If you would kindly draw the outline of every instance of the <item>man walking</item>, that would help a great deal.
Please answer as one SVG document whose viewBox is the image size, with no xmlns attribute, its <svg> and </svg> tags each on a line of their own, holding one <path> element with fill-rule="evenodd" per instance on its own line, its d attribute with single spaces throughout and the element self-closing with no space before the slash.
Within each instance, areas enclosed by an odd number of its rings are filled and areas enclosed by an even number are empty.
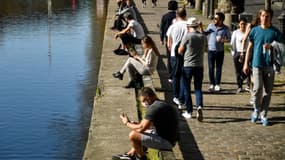
<svg viewBox="0 0 285 160">
<path fill-rule="evenodd" d="M 172 69 L 171 78 L 172 76 L 172 82 L 173 94 L 174 96 L 173 101 L 177 104 L 180 109 L 181 107 L 181 103 L 183 99 L 183 94 L 181 80 L 182 82 L 182 65 L 178 63 L 180 62 L 179 59 L 178 55 L 176 55 L 175 49 L 178 44 L 182 39 L 185 34 L 187 33 L 186 19 L 187 13 L 186 15 L 186 10 L 183 8 L 179 8 L 177 11 L 177 15 L 176 22 L 172 24 L 169 28 L 167 32 L 168 41 L 167 44 L 168 48 L 171 52 L 170 60 Z"/>
<path fill-rule="evenodd" d="M 206 36 L 197 30 L 199 26 L 202 27 L 202 23 L 201 23 L 194 17 L 190 17 L 187 22 L 188 32 L 183 38 L 181 42 L 180 46 L 178 50 L 178 53 L 182 55 L 184 54 L 183 77 L 185 101 L 187 111 L 182 114 L 185 118 L 191 118 L 192 116 L 193 108 L 191 96 L 191 87 L 190 89 L 192 77 L 194 77 L 194 84 L 196 100 L 197 112 L 197 117 L 196 117 L 198 121 L 202 121 L 203 119 L 202 111 L 203 103 L 202 91 L 203 73 L 203 63 L 204 53 L 207 41 Z"/>
<path fill-rule="evenodd" d="M 178 4 L 176 0 L 170 0 L 168 3 L 168 12 L 162 16 L 161 22 L 160 25 L 160 43 L 166 47 L 167 58 L 168 58 L 167 64 L 169 73 L 173 72 L 172 71 L 170 60 L 170 51 L 167 46 L 167 41 L 168 39 L 166 33 L 170 25 L 172 25 L 173 21 L 176 17 L 176 11 L 178 7 Z"/>
<path fill-rule="evenodd" d="M 273 41 L 282 42 L 284 43 L 284 39 L 282 37 L 282 33 L 278 29 L 271 25 L 272 16 L 272 12 L 263 9 L 260 13 L 260 25 L 253 28 L 249 35 L 249 42 L 245 59 L 245 62 L 242 70 L 246 73 L 250 72 L 249 71 L 249 60 L 252 55 L 252 64 L 253 84 L 254 82 L 253 89 L 253 104 L 254 110 L 251 117 L 251 121 L 255 124 L 258 119 L 260 113 L 261 115 L 261 122 L 263 126 L 268 126 L 267 114 L 271 98 L 272 90 L 273 89 L 274 77 L 273 60 L 271 52 L 272 48 L 271 44 Z M 253 48 L 253 53 L 249 51 Z"/>
<path fill-rule="evenodd" d="M 224 43 L 230 41 L 231 35 L 229 28 L 225 25 L 224 26 L 223 22 L 225 19 L 225 15 L 221 12 L 217 12 L 214 17 L 214 23 L 209 24 L 205 32 L 208 36 L 208 61 L 209 75 L 210 85 L 209 90 L 212 91 L 217 91 L 217 92 L 221 90 L 221 86 L 220 85 L 221 83 L 222 69 L 224 58 Z"/>
</svg>

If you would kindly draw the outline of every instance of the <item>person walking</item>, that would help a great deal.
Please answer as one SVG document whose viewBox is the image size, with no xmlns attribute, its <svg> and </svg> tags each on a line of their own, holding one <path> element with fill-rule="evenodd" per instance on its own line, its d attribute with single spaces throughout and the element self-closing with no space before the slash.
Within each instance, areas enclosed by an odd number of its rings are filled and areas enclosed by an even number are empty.
<svg viewBox="0 0 285 160">
<path fill-rule="evenodd" d="M 208 59 L 209 77 L 210 85 L 209 90 L 212 91 L 210 92 L 215 91 L 219 92 L 221 89 L 220 83 L 221 84 L 222 69 L 224 58 L 224 43 L 226 42 L 230 42 L 231 34 L 229 29 L 223 22 L 225 19 L 225 15 L 221 12 L 217 12 L 214 17 L 214 23 L 209 24 L 205 32 L 208 37 Z"/>
<path fill-rule="evenodd" d="M 176 17 L 176 21 L 168 28 L 167 33 L 168 40 L 167 43 L 168 48 L 170 51 L 170 59 L 172 70 L 171 76 L 172 80 L 172 84 L 173 94 L 174 97 L 173 100 L 178 106 L 180 109 L 183 100 L 182 73 L 182 65 L 179 63 L 181 58 L 179 56 L 176 52 L 175 50 L 185 34 L 187 33 L 186 17 L 187 15 L 186 10 L 183 8 L 179 8 L 177 11 Z"/>
<path fill-rule="evenodd" d="M 176 0 L 170 0 L 168 3 L 168 12 L 162 16 L 162 17 L 160 25 L 160 41 L 161 45 L 165 45 L 166 49 L 167 58 L 167 65 L 169 74 L 171 74 L 172 70 L 170 60 L 170 51 L 167 46 L 168 37 L 167 37 L 166 33 L 170 25 L 172 25 L 173 21 L 176 17 L 176 11 L 178 7 L 178 4 Z M 171 77 L 169 79 L 171 82 Z"/>
<path fill-rule="evenodd" d="M 245 74 L 244 74 L 242 70 L 243 68 L 245 54 L 245 50 L 243 46 L 242 45 L 245 34 L 247 21 L 245 18 L 241 18 L 239 21 L 239 29 L 235 30 L 232 35 L 230 45 L 231 43 L 231 51 L 233 58 L 234 66 L 235 66 L 237 85 L 237 93 L 240 93 L 242 90 L 243 81 L 246 79 L 247 79 L 247 85 L 246 89 L 249 90 L 250 80 L 250 78 Z M 247 47 L 248 42 L 247 38 L 246 40 L 245 47 Z"/>
<path fill-rule="evenodd" d="M 129 139 L 132 146 L 128 152 L 124 154 L 115 155 L 111 158 L 114 160 L 122 160 L 120 159 L 129 160 L 147 160 L 146 154 L 143 150 L 143 147 L 152 148 L 160 150 L 172 150 L 176 143 L 178 138 L 178 130 L 179 118 L 178 109 L 175 107 L 166 103 L 166 102 L 159 100 L 157 96 L 153 90 L 148 87 L 144 87 L 141 92 L 140 98 L 142 105 L 146 107 L 147 109 L 146 113 L 144 117 L 140 123 L 130 121 L 127 115 L 125 114 L 120 115 L 122 122 L 127 128 L 131 129 L 131 132 L 129 134 Z"/>
<path fill-rule="evenodd" d="M 249 60 L 252 55 L 252 71 L 254 84 L 253 89 L 253 106 L 254 110 L 251 116 L 251 122 L 256 123 L 258 119 L 260 113 L 261 122 L 264 127 L 268 125 L 267 113 L 269 108 L 273 86 L 275 73 L 274 72 L 272 60 L 272 56 L 271 52 L 272 48 L 271 44 L 273 41 L 280 42 L 284 43 L 284 38 L 283 40 L 282 34 L 276 27 L 272 26 L 271 22 L 272 18 L 272 12 L 268 10 L 262 10 L 260 13 L 260 24 L 252 29 L 249 34 L 249 43 L 246 54 L 245 61 L 243 68 L 244 73 L 248 73 L 249 69 Z M 253 53 L 249 52 L 253 47 Z"/>
<path fill-rule="evenodd" d="M 186 108 L 186 112 L 181 115 L 186 118 L 191 118 L 193 111 L 193 106 L 191 96 L 191 81 L 194 76 L 194 84 L 196 100 L 197 111 L 197 115 L 196 117 L 198 121 L 202 121 L 203 119 L 202 109 L 203 105 L 202 89 L 203 75 L 203 66 L 204 52 L 206 47 L 207 41 L 206 36 L 202 33 L 198 31 L 198 27 L 202 28 L 202 23 L 198 21 L 195 17 L 192 17 L 187 20 L 187 24 L 188 32 L 182 39 L 181 43 L 178 49 L 178 53 L 182 55 L 184 54 L 183 76 L 184 90 Z"/>
</svg>

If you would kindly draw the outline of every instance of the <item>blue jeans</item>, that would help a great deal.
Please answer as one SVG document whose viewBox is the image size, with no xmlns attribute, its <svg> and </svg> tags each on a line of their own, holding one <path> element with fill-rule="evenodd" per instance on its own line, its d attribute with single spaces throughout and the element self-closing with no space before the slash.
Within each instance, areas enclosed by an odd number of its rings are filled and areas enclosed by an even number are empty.
<svg viewBox="0 0 285 160">
<path fill-rule="evenodd" d="M 183 87 L 184 89 L 182 81 L 182 74 L 181 76 L 177 76 L 171 75 L 172 81 L 173 96 L 176 98 L 178 98 L 180 102 L 183 102 L 184 99 L 183 94 Z M 175 68 L 176 62 L 177 64 L 176 60 L 176 57 L 170 57 L 170 61 L 172 69 Z"/>
<path fill-rule="evenodd" d="M 208 51 L 208 60 L 209 74 L 209 78 L 210 84 L 215 85 L 220 85 L 221 81 L 222 71 L 222 67 L 224 59 L 224 51 Z M 216 69 L 216 75 L 214 72 Z"/>
<path fill-rule="evenodd" d="M 196 105 L 197 107 L 199 106 L 203 107 L 203 100 L 202 91 L 203 73 L 203 67 L 184 67 L 183 70 L 183 74 L 184 92 L 186 108 L 187 112 L 193 113 L 193 106 L 191 96 L 191 82 L 193 76 L 194 78 L 194 85 L 196 101 Z"/>
</svg>

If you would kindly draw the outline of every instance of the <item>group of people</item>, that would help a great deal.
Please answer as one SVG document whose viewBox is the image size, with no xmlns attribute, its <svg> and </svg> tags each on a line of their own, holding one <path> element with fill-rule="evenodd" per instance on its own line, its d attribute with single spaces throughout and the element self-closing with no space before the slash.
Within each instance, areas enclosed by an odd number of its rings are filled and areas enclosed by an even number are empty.
<svg viewBox="0 0 285 160">
<path fill-rule="evenodd" d="M 208 54 L 209 80 L 210 82 L 209 91 L 213 92 L 217 92 L 221 91 L 221 84 L 222 68 L 224 60 L 224 43 L 229 42 L 231 46 L 234 66 L 236 70 L 237 90 L 238 94 L 242 89 L 243 80 L 248 79 L 248 87 L 252 82 L 251 92 L 252 102 L 254 110 L 251 116 L 251 122 L 256 123 L 259 117 L 263 126 L 268 126 L 267 114 L 270 102 L 274 79 L 273 56 L 271 52 L 274 46 L 272 42 L 285 43 L 280 31 L 271 24 L 271 20 L 273 15 L 272 11 L 264 10 L 260 10 L 257 17 L 258 21 L 255 25 L 249 24 L 246 19 L 241 18 L 239 21 L 239 28 L 231 34 L 230 29 L 223 23 L 225 16 L 222 12 L 217 12 L 214 17 L 213 22 L 204 30 L 201 22 L 195 17 L 186 18 L 187 14 L 185 8 L 179 8 L 176 1 L 172 0 L 168 2 L 169 12 L 164 15 L 161 20 L 160 31 L 160 43 L 166 47 L 166 51 L 168 58 L 168 70 L 170 74 L 169 80 L 172 84 L 173 96 L 173 102 L 179 106 L 176 107 L 158 99 L 154 91 L 149 86 L 142 89 L 140 98 L 142 105 L 146 107 L 147 111 L 142 121 L 138 122 L 130 121 L 128 117 L 125 113 L 120 116 L 122 122 L 131 130 L 129 137 L 132 147 L 127 153 L 113 156 L 113 159 L 147 159 L 143 147 L 148 147 L 163 150 L 172 150 L 177 140 L 177 135 L 179 110 L 184 102 L 186 106 L 186 111 L 182 113 L 183 118 L 192 118 L 193 106 L 191 96 L 191 80 L 194 79 L 194 91 L 196 99 L 197 115 L 196 117 L 198 121 L 203 121 L 203 94 L 202 89 L 204 66 L 204 53 L 207 49 Z M 119 72 L 113 74 L 114 78 L 123 79 L 124 72 L 128 72 L 130 81 L 127 88 L 134 87 L 135 81 L 135 72 L 141 75 L 148 74 L 152 74 L 156 68 L 159 52 L 153 40 L 148 36 L 144 36 L 141 41 L 144 52 L 142 57 L 138 56 L 133 49 L 129 49 L 130 56 Z M 117 37 L 121 37 L 120 31 Z M 135 27 L 130 27 L 133 31 Z"/>
</svg>

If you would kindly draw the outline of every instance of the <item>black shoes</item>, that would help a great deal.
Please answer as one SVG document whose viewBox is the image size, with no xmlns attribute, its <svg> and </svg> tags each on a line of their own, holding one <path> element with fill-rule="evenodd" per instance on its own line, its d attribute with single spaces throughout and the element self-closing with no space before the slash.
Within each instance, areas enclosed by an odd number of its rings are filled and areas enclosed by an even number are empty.
<svg viewBox="0 0 285 160">
<path fill-rule="evenodd" d="M 112 74 L 114 78 L 118 78 L 119 80 L 123 80 L 123 74 L 119 73 L 121 72 L 117 72 Z"/>
<path fill-rule="evenodd" d="M 131 81 L 132 82 L 129 82 L 127 86 L 124 87 L 126 88 L 135 88 L 136 86 L 135 82 Z"/>
</svg>

